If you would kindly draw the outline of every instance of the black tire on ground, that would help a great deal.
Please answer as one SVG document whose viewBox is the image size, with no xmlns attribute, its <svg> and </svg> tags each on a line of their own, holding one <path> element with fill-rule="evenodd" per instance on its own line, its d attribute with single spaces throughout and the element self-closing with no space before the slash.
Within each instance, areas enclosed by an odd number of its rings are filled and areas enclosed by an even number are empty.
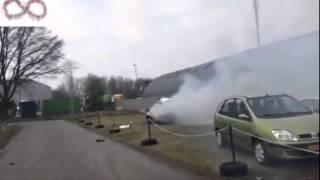
<svg viewBox="0 0 320 180">
<path fill-rule="evenodd" d="M 104 125 L 102 124 L 98 125 L 97 126 L 96 124 L 95 129 L 99 129 L 104 128 Z"/>
<path fill-rule="evenodd" d="M 100 143 L 98 142 L 104 142 L 106 140 L 102 139 L 96 139 L 96 142 Z"/>
<path fill-rule="evenodd" d="M 87 126 L 90 126 L 94 124 L 92 122 L 88 122 L 84 124 Z"/>
<path fill-rule="evenodd" d="M 141 143 L 142 146 L 149 146 L 158 144 L 158 141 L 155 139 L 151 138 L 149 139 L 150 138 L 143 140 Z"/>
<path fill-rule="evenodd" d="M 77 121 L 80 123 L 84 123 L 86 121 L 82 120 Z"/>
<path fill-rule="evenodd" d="M 222 176 L 231 177 L 239 177 L 246 176 L 248 173 L 248 168 L 247 164 L 246 164 L 242 162 L 237 161 L 233 162 L 228 162 L 224 163 L 219 166 L 220 175 Z"/>
<path fill-rule="evenodd" d="M 122 131 L 118 128 L 113 128 L 111 129 L 110 129 L 109 133 L 110 131 L 110 134 L 118 133 Z"/>
</svg>

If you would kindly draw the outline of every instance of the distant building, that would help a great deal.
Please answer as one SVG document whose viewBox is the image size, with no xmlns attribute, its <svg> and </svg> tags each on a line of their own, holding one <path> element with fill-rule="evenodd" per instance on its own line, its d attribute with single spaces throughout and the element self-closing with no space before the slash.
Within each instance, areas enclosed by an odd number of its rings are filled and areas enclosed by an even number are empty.
<svg viewBox="0 0 320 180">
<path fill-rule="evenodd" d="M 22 86 L 18 87 L 12 99 L 13 100 L 14 100 L 17 105 L 22 101 L 31 101 L 31 100 L 36 102 L 40 111 L 41 107 L 42 109 L 42 101 L 47 99 L 51 99 L 52 97 L 52 91 L 51 87 L 48 86 L 39 82 L 32 80 L 27 80 L 29 81 L 25 82 Z"/>
</svg>

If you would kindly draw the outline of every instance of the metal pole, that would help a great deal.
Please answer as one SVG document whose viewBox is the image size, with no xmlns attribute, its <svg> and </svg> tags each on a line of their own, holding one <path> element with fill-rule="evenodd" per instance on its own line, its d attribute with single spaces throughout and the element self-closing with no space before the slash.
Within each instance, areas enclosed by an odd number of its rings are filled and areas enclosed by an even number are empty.
<svg viewBox="0 0 320 180">
<path fill-rule="evenodd" d="M 138 78 L 137 65 L 135 64 L 133 64 L 134 68 L 135 75 L 136 81 Z"/>
<path fill-rule="evenodd" d="M 254 2 L 253 1 L 254 5 L 255 18 L 256 28 L 256 34 L 257 42 L 257 46 L 260 46 L 261 42 L 260 35 L 260 31 L 259 16 L 259 1 L 257 0 L 253 0 Z"/>
<path fill-rule="evenodd" d="M 86 120 L 89 121 L 89 116 L 87 106 L 85 111 L 86 115 Z"/>
<path fill-rule="evenodd" d="M 74 114 L 74 110 L 73 99 L 73 92 L 74 86 L 73 82 L 74 84 L 73 79 L 73 66 L 71 60 L 69 63 L 69 74 L 70 72 L 69 77 L 70 75 L 69 79 L 70 83 L 69 81 L 70 85 L 69 83 L 70 87 L 69 87 L 70 89 L 70 102 L 71 114 Z"/>
<path fill-rule="evenodd" d="M 147 119 L 148 133 L 148 138 L 151 139 L 151 132 L 149 119 Z"/>
<path fill-rule="evenodd" d="M 100 113 L 98 113 L 97 116 L 98 121 L 98 125 L 102 124 L 101 123 L 100 117 Z"/>
<path fill-rule="evenodd" d="M 74 95 L 74 86 L 73 71 L 74 68 L 77 68 L 74 64 L 72 60 L 67 58 L 61 58 L 67 60 L 66 65 L 69 66 L 69 77 L 70 75 L 69 79 L 70 83 L 69 81 L 70 88 L 69 86 L 70 90 L 69 95 L 70 99 L 70 103 L 71 113 L 74 114 L 74 104 L 72 100 L 72 99 Z"/>
<path fill-rule="evenodd" d="M 229 134 L 230 138 L 231 148 L 232 154 L 233 162 L 236 162 L 235 150 L 234 149 L 233 134 L 232 126 L 229 126 Z"/>
<path fill-rule="evenodd" d="M 135 84 L 135 88 L 138 88 L 138 97 L 140 97 L 140 89 L 141 88 L 137 87 L 138 73 L 137 66 L 136 64 L 133 64 L 135 73 L 135 81 L 136 79 Z"/>
</svg>

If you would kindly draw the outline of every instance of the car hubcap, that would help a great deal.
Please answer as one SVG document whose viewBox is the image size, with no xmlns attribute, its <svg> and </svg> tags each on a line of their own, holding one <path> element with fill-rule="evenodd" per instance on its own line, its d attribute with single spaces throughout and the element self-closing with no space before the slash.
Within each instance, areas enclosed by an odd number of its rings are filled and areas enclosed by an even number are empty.
<svg viewBox="0 0 320 180">
<path fill-rule="evenodd" d="M 261 144 L 259 142 L 257 145 L 256 143 L 255 150 L 255 154 L 257 161 L 262 162 L 264 161 L 265 157 L 265 153 L 263 148 Z"/>
<path fill-rule="evenodd" d="M 217 145 L 220 146 L 222 145 L 222 136 L 220 132 L 217 132 L 217 138 L 216 136 Z"/>
</svg>

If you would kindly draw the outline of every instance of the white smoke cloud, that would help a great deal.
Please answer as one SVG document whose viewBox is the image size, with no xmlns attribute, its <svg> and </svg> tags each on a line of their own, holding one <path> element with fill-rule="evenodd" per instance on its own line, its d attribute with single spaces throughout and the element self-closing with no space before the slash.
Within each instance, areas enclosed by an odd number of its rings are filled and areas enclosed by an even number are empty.
<svg viewBox="0 0 320 180">
<path fill-rule="evenodd" d="M 173 114 L 176 118 L 177 123 L 189 125 L 201 125 L 213 123 L 213 117 L 218 104 L 227 97 L 241 95 L 249 96 L 286 93 L 297 98 L 310 97 L 319 97 L 319 52 L 318 48 L 319 44 L 307 43 L 300 39 L 301 45 L 296 46 L 290 42 L 280 45 L 276 45 L 265 48 L 265 47 L 250 52 L 246 52 L 235 55 L 231 58 L 227 58 L 216 61 L 214 67 L 215 75 L 210 80 L 206 81 L 200 80 L 191 75 L 184 76 L 184 82 L 179 91 L 172 98 L 170 102 L 164 104 L 154 112 L 152 114 L 159 117 L 166 113 Z"/>
</svg>

